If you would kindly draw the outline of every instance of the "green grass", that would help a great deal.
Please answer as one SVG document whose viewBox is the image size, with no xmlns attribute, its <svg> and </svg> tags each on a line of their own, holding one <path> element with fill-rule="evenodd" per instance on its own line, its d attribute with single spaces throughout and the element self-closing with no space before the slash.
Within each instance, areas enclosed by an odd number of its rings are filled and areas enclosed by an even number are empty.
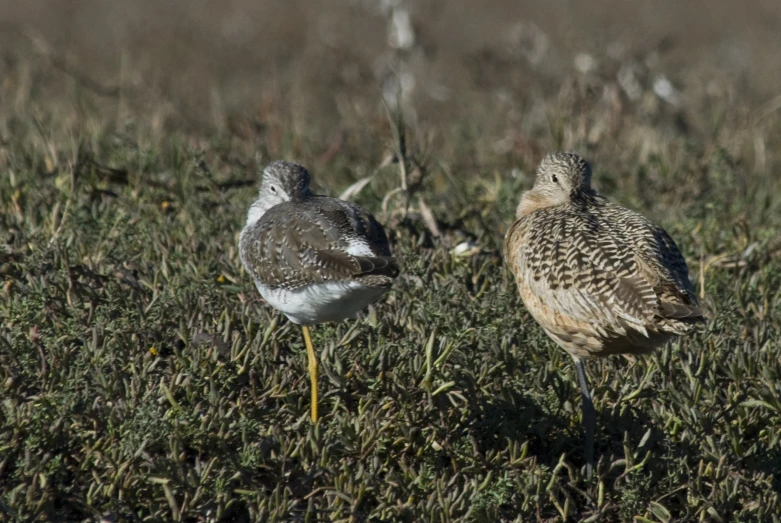
<svg viewBox="0 0 781 523">
<path fill-rule="evenodd" d="M 406 213 L 400 193 L 382 210 L 383 197 L 399 185 L 398 163 L 377 167 L 393 139 L 379 103 L 367 129 L 346 121 L 337 154 L 322 159 L 331 137 L 295 135 L 285 110 L 268 121 L 265 133 L 242 139 L 224 130 L 205 135 L 179 128 L 161 132 L 143 119 L 118 123 L 82 107 L 75 122 L 40 98 L 5 113 L 6 134 L 0 150 L 0 271 L 5 285 L 0 292 L 0 519 L 39 521 L 171 521 L 778 521 L 781 513 L 781 201 L 780 156 L 769 151 L 768 169 L 756 169 L 752 159 L 756 135 L 774 152 L 781 147 L 778 125 L 662 133 L 661 118 L 627 107 L 617 130 L 596 141 L 581 130 L 602 116 L 602 108 L 580 105 L 565 88 L 549 98 L 550 128 L 527 137 L 531 145 L 498 152 L 491 144 L 499 132 L 491 121 L 458 116 L 436 129 L 422 121 L 410 138 L 422 141 L 426 128 L 436 132 L 426 147 L 411 143 L 420 158 L 427 147 L 426 174 Z M 619 357 L 588 364 L 598 416 L 597 450 L 600 460 L 594 479 L 584 480 L 579 398 L 570 358 L 548 340 L 526 312 L 501 259 L 502 238 L 539 155 L 557 144 L 595 159 L 595 184 L 611 197 L 661 222 L 681 246 L 712 318 L 707 330 L 632 363 Z M 313 328 L 314 345 L 321 353 L 321 423 L 311 425 L 305 351 L 299 330 L 262 302 L 237 258 L 237 238 L 258 182 L 256 151 L 264 162 L 277 158 L 299 159 L 310 167 L 320 190 L 336 195 L 360 177 L 377 173 L 356 199 L 385 223 L 404 272 L 391 292 L 361 319 Z M 420 213 L 420 195 L 436 217 L 443 237 L 435 237 Z M 454 257 L 449 250 L 469 238 L 480 247 L 472 256 Z"/>
</svg>

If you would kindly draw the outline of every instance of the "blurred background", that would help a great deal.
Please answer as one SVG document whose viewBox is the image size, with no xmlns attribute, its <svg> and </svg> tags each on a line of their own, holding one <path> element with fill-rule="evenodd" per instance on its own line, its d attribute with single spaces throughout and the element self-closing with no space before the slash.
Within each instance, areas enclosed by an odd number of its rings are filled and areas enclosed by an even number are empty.
<svg viewBox="0 0 781 523">
<path fill-rule="evenodd" d="M 781 3 L 777 0 L 646 1 L 238 0 L 0 0 L 0 433 L 0 519 L 68 521 L 303 521 L 319 510 L 317 521 L 607 521 L 769 521 L 781 512 L 781 234 Z M 682 248 L 701 302 L 712 316 L 706 333 L 681 340 L 634 364 L 615 357 L 590 365 L 602 460 L 599 483 L 581 481 L 580 395 L 567 356 L 546 339 L 524 308 L 502 258 L 503 236 L 543 154 L 559 149 L 577 151 L 594 165 L 594 184 L 601 193 L 661 224 Z M 275 159 L 298 160 L 311 170 L 316 192 L 354 199 L 382 222 L 404 270 L 393 289 L 363 321 L 314 328 L 315 346 L 323 348 L 322 431 L 309 426 L 304 349 L 297 329 L 265 305 L 242 269 L 236 247 L 249 205 L 258 192 L 258 168 Z"/>
<path fill-rule="evenodd" d="M 773 116 L 781 104 L 780 3 L 772 0 L 751 0 L 744 3 L 695 1 L 568 2 L 488 0 L 479 2 L 430 0 L 254 1 L 152 0 L 118 1 L 80 0 L 57 2 L 0 2 L 0 74 L 7 136 L 9 110 L 26 106 L 30 99 L 45 112 L 56 106 L 78 119 L 97 112 L 105 125 L 124 126 L 130 118 L 154 128 L 207 134 L 217 131 L 255 142 L 279 126 L 295 134 L 299 156 L 321 158 L 329 149 L 334 155 L 353 133 L 388 133 L 375 127 L 385 119 L 382 97 L 391 105 L 402 102 L 408 123 L 419 127 L 434 156 L 448 156 L 448 132 L 470 132 L 479 144 L 469 155 L 480 163 L 486 154 L 537 161 L 541 149 L 556 147 L 576 148 L 600 158 L 598 143 L 621 134 L 629 116 L 633 124 L 622 151 L 643 158 L 676 136 L 711 137 L 738 119 L 756 124 Z M 776 159 L 751 140 L 756 168 L 765 169 Z M 468 123 L 454 131 L 454 122 Z"/>
</svg>

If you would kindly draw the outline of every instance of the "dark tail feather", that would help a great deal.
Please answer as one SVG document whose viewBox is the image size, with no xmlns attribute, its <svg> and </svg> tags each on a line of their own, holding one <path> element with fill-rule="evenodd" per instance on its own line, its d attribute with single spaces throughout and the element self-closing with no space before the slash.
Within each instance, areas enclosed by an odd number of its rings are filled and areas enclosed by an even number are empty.
<svg viewBox="0 0 781 523">
<path fill-rule="evenodd" d="M 385 276 L 392 278 L 396 278 L 399 274 L 400 270 L 396 259 L 392 257 L 369 257 L 355 256 L 354 258 L 358 263 L 360 267 L 360 276 L 378 275 Z"/>
<path fill-rule="evenodd" d="M 700 307 L 678 303 L 662 302 L 661 307 L 662 316 L 666 318 L 676 319 L 693 318 L 691 319 L 704 317 L 704 311 Z"/>
</svg>

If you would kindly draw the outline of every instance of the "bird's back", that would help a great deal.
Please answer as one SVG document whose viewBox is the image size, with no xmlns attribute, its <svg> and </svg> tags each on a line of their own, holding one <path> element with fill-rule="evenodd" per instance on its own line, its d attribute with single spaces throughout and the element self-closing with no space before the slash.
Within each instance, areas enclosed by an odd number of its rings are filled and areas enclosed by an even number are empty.
<svg viewBox="0 0 781 523">
<path fill-rule="evenodd" d="M 617 353 L 642 353 L 651 350 L 673 336 L 687 333 L 703 319 L 688 274 L 687 266 L 675 243 L 664 230 L 642 216 L 593 194 L 581 194 L 564 204 L 542 208 L 521 217 L 508 231 L 505 241 L 505 254 L 527 308 L 553 339 L 577 357 L 599 356 Z"/>
<path fill-rule="evenodd" d="M 290 290 L 325 282 L 360 281 L 368 285 L 389 285 L 399 272 L 398 265 L 391 255 L 387 237 L 382 227 L 371 215 L 355 204 L 328 197 L 314 196 L 302 201 L 288 201 L 272 207 L 256 222 L 247 226 L 242 232 L 240 242 L 240 255 L 245 266 L 257 283 L 274 288 Z"/>
</svg>

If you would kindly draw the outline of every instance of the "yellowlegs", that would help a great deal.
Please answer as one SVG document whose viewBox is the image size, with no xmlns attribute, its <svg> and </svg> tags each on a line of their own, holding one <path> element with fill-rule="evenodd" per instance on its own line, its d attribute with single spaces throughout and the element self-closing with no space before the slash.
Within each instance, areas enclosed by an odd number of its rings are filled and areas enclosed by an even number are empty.
<svg viewBox="0 0 781 523">
<path fill-rule="evenodd" d="M 292 322 L 301 325 L 308 356 L 308 366 L 311 382 L 311 418 L 315 423 L 318 419 L 318 364 L 309 330 L 309 325 L 343 320 L 354 315 L 386 292 L 399 273 L 399 268 L 391 253 L 384 229 L 368 212 L 353 203 L 314 194 L 309 190 L 310 174 L 301 164 L 275 160 L 264 169 L 258 198 L 249 208 L 246 224 L 240 235 L 239 252 L 244 267 L 254 280 L 258 290 L 267 303 L 287 316 Z"/>
<path fill-rule="evenodd" d="M 595 414 L 585 371 L 584 359 L 620 354 L 642 354 L 653 350 L 674 337 L 690 333 L 704 318 L 689 278 L 687 265 L 675 243 L 664 230 L 639 214 L 611 203 L 591 188 L 591 168 L 585 160 L 575 154 L 555 153 L 545 157 L 537 168 L 534 187 L 522 196 L 516 212 L 517 220 L 506 233 L 504 248 L 506 262 L 514 275 L 522 299 L 526 307 L 548 336 L 573 357 L 582 397 L 583 420 L 586 432 L 586 475 L 590 476 L 593 469 Z"/>
</svg>

